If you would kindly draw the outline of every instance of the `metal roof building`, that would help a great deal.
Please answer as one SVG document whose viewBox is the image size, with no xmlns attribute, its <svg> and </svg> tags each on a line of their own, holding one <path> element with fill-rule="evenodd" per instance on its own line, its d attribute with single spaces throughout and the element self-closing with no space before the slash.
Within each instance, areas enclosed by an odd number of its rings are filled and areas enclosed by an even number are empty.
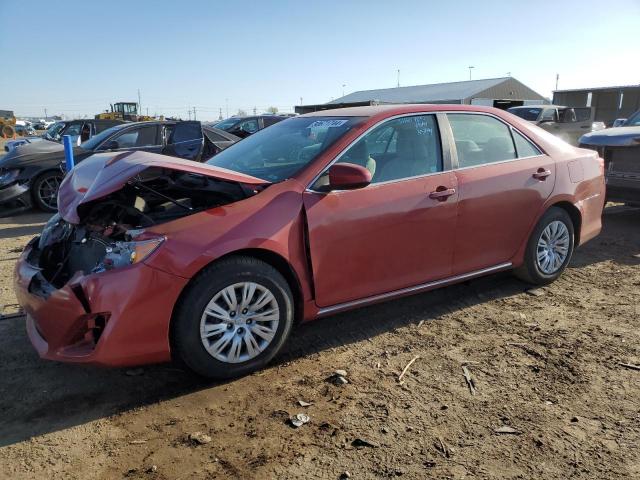
<svg viewBox="0 0 640 480">
<path fill-rule="evenodd" d="M 610 126 L 616 118 L 629 117 L 631 114 L 640 109 L 640 85 L 630 85 L 628 86 L 620 86 L 562 90 L 553 91 L 553 103 L 574 107 L 593 107 L 595 111 L 594 120 L 604 122 Z"/>
<path fill-rule="evenodd" d="M 315 105 L 304 105 L 296 107 L 296 113 L 307 113 L 313 111 L 355 106 L 382 104 L 432 103 L 447 104 L 473 104 L 498 107 L 506 109 L 512 106 L 547 103 L 548 100 L 519 81 L 512 77 L 475 80 L 425 85 L 368 90 L 354 92 L 325 104 Z"/>
</svg>

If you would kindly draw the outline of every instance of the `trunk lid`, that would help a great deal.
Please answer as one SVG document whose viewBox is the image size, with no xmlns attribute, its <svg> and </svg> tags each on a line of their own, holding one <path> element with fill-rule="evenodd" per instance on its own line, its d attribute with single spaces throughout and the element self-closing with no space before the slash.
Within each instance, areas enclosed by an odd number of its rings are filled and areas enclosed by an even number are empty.
<svg viewBox="0 0 640 480">
<path fill-rule="evenodd" d="M 60 187 L 58 194 L 58 205 L 59 213 L 63 219 L 70 223 L 79 223 L 77 209 L 79 205 L 101 198 L 120 189 L 132 178 L 147 168 L 156 167 L 207 176 L 214 178 L 252 186 L 267 185 L 269 181 L 247 175 L 222 168 L 172 157 L 139 151 L 113 152 L 95 154 L 79 163 L 65 178 Z"/>
</svg>

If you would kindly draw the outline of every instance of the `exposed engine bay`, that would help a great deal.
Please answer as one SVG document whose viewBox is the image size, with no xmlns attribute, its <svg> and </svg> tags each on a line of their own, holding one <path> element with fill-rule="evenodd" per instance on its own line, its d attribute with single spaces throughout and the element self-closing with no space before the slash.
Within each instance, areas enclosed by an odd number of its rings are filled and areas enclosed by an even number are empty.
<svg viewBox="0 0 640 480">
<path fill-rule="evenodd" d="M 51 290 L 62 287 L 78 272 L 85 274 L 100 272 L 129 265 L 141 261 L 158 247 L 165 237 L 149 237 L 144 235 L 146 228 L 174 220 L 212 208 L 236 202 L 257 194 L 260 190 L 235 182 L 217 179 L 209 176 L 155 167 L 151 167 L 129 179 L 122 188 L 104 197 L 78 206 L 77 210 L 80 221 L 77 225 L 69 223 L 57 215 L 51 218 L 32 249 L 28 259 L 29 263 L 40 268 L 41 272 L 32 280 L 32 292 L 47 296 Z"/>
</svg>

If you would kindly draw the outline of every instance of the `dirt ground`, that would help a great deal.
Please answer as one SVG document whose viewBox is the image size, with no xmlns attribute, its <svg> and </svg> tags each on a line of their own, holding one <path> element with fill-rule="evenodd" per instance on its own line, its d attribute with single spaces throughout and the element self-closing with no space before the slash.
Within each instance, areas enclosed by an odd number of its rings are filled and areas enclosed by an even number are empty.
<svg viewBox="0 0 640 480">
<path fill-rule="evenodd" d="M 547 288 L 527 294 L 527 286 L 506 273 L 325 319 L 298 328 L 287 351 L 267 370 L 228 383 L 204 383 L 168 364 L 141 369 L 103 370 L 40 361 L 28 342 L 21 317 L 0 321 L 0 478 L 93 479 L 255 478 L 302 479 L 374 478 L 617 479 L 640 478 L 640 373 L 619 363 L 640 364 L 640 210 L 616 206 L 606 208 L 603 234 L 577 251 L 564 277 Z M 17 250 L 40 229 L 46 215 L 27 215 L 0 221 L 1 302 L 14 303 L 10 277 Z M 297 429 L 286 423 L 290 415 L 305 413 L 311 420 Z M 337 369 L 346 370 L 348 383 L 340 386 L 326 380 Z M 463 376 L 465 366 L 477 389 L 473 396 Z M 418 356 L 399 383 L 398 376 L 406 365 Z"/>
</svg>

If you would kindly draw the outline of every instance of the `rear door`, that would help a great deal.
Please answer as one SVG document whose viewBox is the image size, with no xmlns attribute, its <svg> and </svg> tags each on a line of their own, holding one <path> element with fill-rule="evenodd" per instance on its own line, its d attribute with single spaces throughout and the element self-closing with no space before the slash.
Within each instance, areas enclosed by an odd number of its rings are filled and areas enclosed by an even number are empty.
<svg viewBox="0 0 640 480">
<path fill-rule="evenodd" d="M 326 181 L 324 174 L 304 193 L 304 203 L 308 226 L 309 244 L 317 303 L 321 308 L 393 291 L 448 277 L 451 273 L 456 219 L 457 192 L 454 173 L 449 170 L 448 154 L 444 163 L 436 119 L 434 115 L 413 115 L 386 121 L 371 131 L 346 150 L 338 161 L 359 164 L 373 173 L 372 183 L 363 189 L 325 192 L 321 190 Z M 396 155 L 385 159 L 377 153 L 368 151 L 368 145 L 374 145 L 379 136 L 389 128 L 398 131 Z"/>
<path fill-rule="evenodd" d="M 555 178 L 555 163 L 524 136 L 496 117 L 484 114 L 460 113 L 446 114 L 454 137 L 456 156 L 454 163 L 459 192 L 458 207 L 458 224 L 455 239 L 453 275 L 462 274 L 496 266 L 509 261 L 527 238 L 528 233 L 544 203 L 553 190 Z"/>
<path fill-rule="evenodd" d="M 184 121 L 174 124 L 166 125 L 164 135 L 166 144 L 162 153 L 168 155 L 191 160 L 195 160 L 199 159 L 203 147 L 204 141 L 201 123 L 198 121 Z"/>
</svg>

